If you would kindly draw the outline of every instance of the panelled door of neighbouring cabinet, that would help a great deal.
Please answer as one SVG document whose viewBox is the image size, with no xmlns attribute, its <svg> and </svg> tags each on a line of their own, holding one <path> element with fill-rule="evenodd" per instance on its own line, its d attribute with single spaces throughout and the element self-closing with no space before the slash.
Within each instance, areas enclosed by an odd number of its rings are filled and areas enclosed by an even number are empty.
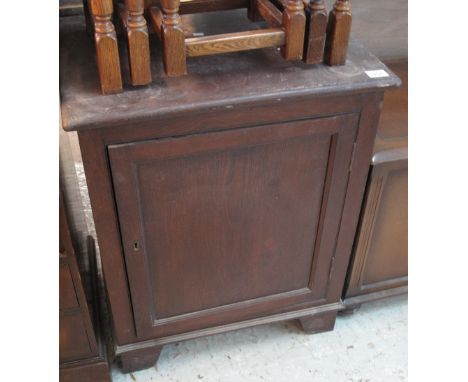
<svg viewBox="0 0 468 382">
<path fill-rule="evenodd" d="M 338 116 L 143 141 L 109 146 L 108 150 L 136 327 L 140 337 L 160 337 L 317 305 L 326 302 L 328 276 L 332 265 L 349 175 L 358 120 L 357 113 Z"/>
</svg>

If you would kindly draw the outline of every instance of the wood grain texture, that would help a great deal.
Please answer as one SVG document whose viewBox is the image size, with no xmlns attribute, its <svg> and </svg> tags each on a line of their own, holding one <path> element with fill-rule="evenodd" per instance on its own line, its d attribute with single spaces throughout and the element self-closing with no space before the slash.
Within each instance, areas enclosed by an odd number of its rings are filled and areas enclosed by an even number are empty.
<svg viewBox="0 0 468 382">
<path fill-rule="evenodd" d="M 301 303 L 313 304 L 324 295 L 332 247 L 324 244 L 332 240 L 338 229 L 337 219 L 341 209 L 328 207 L 327 203 L 340 204 L 346 188 L 346 173 L 349 167 L 356 117 L 350 116 L 290 124 L 236 131 L 137 144 L 110 146 L 109 150 L 127 262 L 138 332 L 143 335 L 155 336 L 173 334 L 228 322 L 234 318 L 245 319 L 264 311 Z M 215 241 L 206 242 L 207 235 L 219 238 Z M 153 197 L 155 190 L 159 190 L 157 200 Z M 198 212 L 187 215 L 187 210 Z M 243 237 L 239 243 L 234 237 Z M 322 227 L 325 219 L 328 227 Z"/>
<path fill-rule="evenodd" d="M 407 158 L 393 160 L 389 155 L 389 161 L 380 163 L 373 166 L 362 215 L 362 220 L 357 236 L 357 243 L 351 268 L 346 296 L 355 296 L 359 294 L 373 292 L 388 288 L 394 288 L 407 284 L 408 267 L 407 262 L 408 220 L 408 208 L 407 193 L 408 187 Z"/>
<path fill-rule="evenodd" d="M 149 13 L 153 26 L 153 28 L 156 34 L 161 41 L 163 39 L 162 34 L 163 14 L 160 8 L 155 6 L 149 9 Z"/>
<path fill-rule="evenodd" d="M 408 149 L 408 62 L 406 58 L 402 60 L 393 60 L 386 63 L 390 69 L 396 73 L 400 78 L 402 82 L 402 86 L 386 93 L 378 130 L 374 147 L 374 152 L 373 163 L 381 161 L 382 154 L 379 152 L 387 152 L 391 151 L 396 153 L 398 149 Z"/>
<path fill-rule="evenodd" d="M 59 232 L 60 236 L 60 253 L 59 257 L 60 265 L 60 330 L 60 362 L 68 362 L 82 358 L 89 358 L 98 355 L 97 344 L 82 284 L 68 222 L 62 194 L 60 192 L 60 228 Z"/>
<path fill-rule="evenodd" d="M 186 52 L 188 57 L 201 56 L 215 54 L 249 50 L 271 47 L 281 46 L 285 44 L 285 33 L 281 28 L 275 29 L 265 29 L 254 31 L 242 32 L 203 37 L 189 38 L 185 40 Z"/>
<path fill-rule="evenodd" d="M 229 59 L 214 55 L 202 57 L 188 61 L 189 74 L 183 77 L 167 78 L 164 74 L 160 44 L 152 44 L 152 75 L 158 78 L 164 78 L 165 87 L 154 81 L 144 89 L 138 89 L 118 95 L 99 96 L 96 67 L 88 63 L 95 55 L 81 23 L 72 23 L 73 29 L 62 29 L 61 36 L 60 71 L 63 128 L 67 131 L 110 127 L 125 124 L 131 114 L 133 124 L 138 125 L 155 118 L 165 118 L 163 130 L 171 119 L 177 119 L 182 130 L 181 116 L 210 110 L 214 107 L 220 108 L 225 116 L 236 114 L 238 119 L 250 118 L 255 124 L 254 115 L 239 112 L 243 108 L 252 108 L 277 99 L 278 94 L 285 91 L 288 99 L 296 98 L 296 102 L 291 107 L 291 112 L 299 108 L 304 98 L 313 97 L 319 99 L 323 95 L 333 96 L 339 93 L 345 96 L 399 85 L 399 79 L 360 43 L 352 41 L 348 55 L 349 65 L 331 68 L 326 65 L 306 65 L 302 63 L 285 61 L 275 49 L 255 50 L 230 54 Z M 251 23 L 242 11 L 232 11 L 225 14 L 221 20 L 214 12 L 202 15 L 184 16 L 196 26 L 202 26 L 207 34 L 217 34 L 227 30 L 232 31 L 251 28 Z M 386 70 L 390 76 L 371 80 L 364 72 L 370 68 Z M 275 119 L 267 113 L 256 114 L 255 118 L 270 120 Z M 312 116 L 312 109 L 319 113 L 314 101 L 308 107 Z M 73 20 L 62 20 L 63 28 Z M 200 123 L 192 119 L 192 127 Z M 74 50 L 66 49 L 74 45 Z"/>
<path fill-rule="evenodd" d="M 108 364 L 103 360 L 96 360 L 95 362 L 87 363 L 83 363 L 76 365 L 72 367 L 61 368 L 59 374 L 59 382 L 82 382 L 86 381 L 99 382 L 111 382 Z"/>
<path fill-rule="evenodd" d="M 83 381 L 110 382 L 110 377 L 107 362 L 102 355 L 99 339 L 96 335 L 99 323 L 95 314 L 92 319 L 85 294 L 83 281 L 87 278 L 82 278 L 78 266 L 75 249 L 70 230 L 70 226 L 62 192 L 59 193 L 59 211 L 60 215 L 59 236 L 59 343 L 60 381 L 67 382 L 79 382 Z M 92 307 L 97 308 L 93 303 Z"/>
<path fill-rule="evenodd" d="M 255 326 L 284 321 L 320 314 L 327 312 L 344 310 L 345 306 L 340 302 L 336 303 L 321 305 L 315 307 L 303 309 L 256 318 L 249 320 L 209 328 L 171 336 L 157 338 L 121 346 L 116 346 L 115 353 L 117 355 L 124 354 L 139 349 L 145 349 L 188 340 L 227 332 L 251 327 Z"/>
<path fill-rule="evenodd" d="M 351 31 L 352 15 L 350 1 L 348 0 L 337 0 L 334 5 L 333 9 L 330 13 L 328 21 L 324 60 L 329 66 L 344 65 L 346 62 L 349 40 Z"/>
<path fill-rule="evenodd" d="M 126 34 L 128 46 L 128 54 L 130 70 L 132 85 L 136 86 L 149 84 L 152 80 L 151 74 L 150 51 L 148 30 L 146 21 L 143 15 L 144 11 L 144 0 L 126 0 L 125 5 L 120 14 L 124 30 Z"/>
<path fill-rule="evenodd" d="M 395 76 L 370 80 L 363 71 L 387 68 L 357 43 L 350 50 L 351 65 L 333 68 L 318 64 L 313 70 L 302 62 L 288 63 L 273 49 L 232 54 L 229 61 L 213 55 L 189 61 L 190 73 L 184 78 L 164 78 L 164 86 L 152 84 L 145 89 L 107 97 L 97 97 L 94 81 L 82 81 L 91 72 L 85 39 L 76 38 L 64 32 L 63 42 L 61 85 L 64 126 L 78 131 L 102 259 L 113 322 L 116 354 L 123 354 L 138 349 L 269 322 L 273 322 L 338 310 L 366 179 L 384 89 L 399 84 Z M 129 189 L 134 195 L 138 190 L 130 185 L 114 187 L 114 182 L 134 182 L 131 177 L 121 177 L 129 163 L 138 163 L 146 174 L 139 183 L 143 215 L 134 207 L 137 196 L 117 201 L 116 194 Z M 295 269 L 298 283 L 307 280 L 289 257 L 303 264 L 311 260 L 311 284 L 298 288 L 287 272 L 270 283 L 267 276 L 275 274 L 275 266 L 282 263 Z M 172 239 L 178 229 L 181 233 L 173 245 L 187 249 L 169 257 L 171 246 L 145 233 L 143 241 L 126 238 L 131 229 L 143 231 L 146 226 L 160 232 L 167 231 Z M 195 279 L 193 287 L 202 293 L 192 299 L 152 299 L 151 292 L 172 294 Z M 255 224 L 253 234 L 243 222 L 251 210 L 231 207 L 249 203 L 249 195 L 260 213 L 254 219 L 267 219 L 265 224 Z M 153 286 L 147 283 L 147 273 L 137 271 L 142 261 L 143 248 L 148 252 L 146 270 L 156 268 L 169 288 L 161 288 L 151 272 Z M 305 217 L 311 220 L 303 226 L 313 227 L 313 220 L 320 220 L 317 231 L 296 240 L 290 238 L 298 233 L 289 228 Z M 239 17 L 213 18 L 197 15 L 210 26 L 241 27 Z M 258 262 L 258 283 L 248 277 L 249 290 L 245 289 L 241 263 Z M 170 263 L 172 258 L 180 267 L 183 277 L 178 274 L 171 279 L 161 273 L 158 261 Z M 212 277 L 192 278 L 190 267 L 201 276 L 211 265 L 235 263 Z M 307 211 L 297 211 L 297 206 L 284 208 L 289 192 L 307 202 Z M 129 147 L 115 170 L 108 149 Z M 276 249 L 310 247 L 311 236 L 317 237 L 311 251 L 295 250 L 282 257 Z M 293 178 L 291 190 L 283 191 L 282 182 L 275 179 L 275 174 L 281 179 Z M 225 281 L 218 295 L 213 295 L 206 284 L 218 284 Z M 145 223 L 143 227 L 130 226 L 126 213 Z M 200 232 L 212 227 L 212 240 L 200 240 Z M 161 73 L 163 65 L 155 60 L 153 74 Z M 127 252 L 136 240 L 140 251 Z M 150 319 L 152 307 L 162 318 Z M 172 210 L 163 200 L 177 200 Z M 252 258 L 237 249 L 247 246 Z M 218 200 L 210 210 L 205 200 Z M 222 192 L 223 188 L 233 195 L 228 201 Z M 286 219 L 265 218 L 280 213 Z M 73 72 L 66 68 L 68 62 L 74 62 Z M 204 224 L 192 224 L 205 215 Z M 284 235 L 274 234 L 282 224 Z M 142 152 L 148 161 L 137 161 Z M 224 234 L 230 226 L 234 237 Z M 246 266 L 246 273 L 254 272 L 253 267 Z M 309 207 L 318 199 L 319 208 Z M 104 107 L 114 112 L 104 114 Z M 200 190 L 188 194 L 183 190 Z M 293 161 L 302 164 L 295 169 Z M 159 170 L 151 172 L 145 166 Z"/>
<path fill-rule="evenodd" d="M 306 18 L 305 17 L 304 6 L 302 0 L 288 0 L 285 10 L 283 11 L 282 22 L 283 27 L 286 33 L 286 42 L 281 51 L 284 59 L 289 60 L 301 60 L 303 56 Z"/>
<path fill-rule="evenodd" d="M 282 15 L 280 11 L 268 0 L 257 0 L 256 4 L 258 12 L 262 19 L 266 21 L 271 27 L 276 28 L 282 26 Z"/>
<path fill-rule="evenodd" d="M 327 14 L 324 2 L 323 0 L 313 0 L 306 6 L 306 16 L 307 20 L 306 25 L 306 33 L 304 43 L 304 55 L 303 59 L 306 64 L 317 64 L 323 61 L 324 50 L 326 38 L 327 20 Z"/>
<path fill-rule="evenodd" d="M 359 290 L 362 282 L 363 272 L 371 237 L 372 227 L 373 227 L 376 213 L 382 193 L 384 178 L 380 177 L 371 183 L 367 191 L 364 214 L 359 231 L 359 238 L 355 252 L 348 288 L 349 292 L 357 289 Z"/>
<path fill-rule="evenodd" d="M 180 0 L 161 0 L 162 11 L 164 15 L 161 32 L 163 45 L 163 58 L 165 71 L 168 76 L 178 76 L 187 74 L 185 46 L 185 38 L 181 23 L 180 17 L 178 13 Z"/>
<path fill-rule="evenodd" d="M 359 226 L 356 236 L 356 242 L 350 267 L 344 298 L 347 302 L 347 306 L 353 306 L 368 301 L 406 292 L 408 279 L 407 249 L 408 227 L 407 223 L 408 205 L 407 197 L 408 183 L 407 168 L 408 164 L 407 117 L 407 62 L 405 60 L 388 63 L 403 78 L 403 86 L 391 92 L 386 98 L 374 147 L 374 154 Z"/>
<path fill-rule="evenodd" d="M 113 7 L 112 0 L 89 0 L 89 5 L 93 20 L 97 62 L 102 93 L 106 94 L 119 93 L 122 89 L 122 82 L 117 39 L 114 26 L 111 20 L 113 12 Z"/>
</svg>

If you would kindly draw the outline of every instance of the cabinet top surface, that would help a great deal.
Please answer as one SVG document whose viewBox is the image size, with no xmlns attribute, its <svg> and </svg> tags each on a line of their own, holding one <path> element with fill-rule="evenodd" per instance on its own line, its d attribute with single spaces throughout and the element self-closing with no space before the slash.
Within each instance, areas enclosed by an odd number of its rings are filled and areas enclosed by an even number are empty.
<svg viewBox="0 0 468 382">
<path fill-rule="evenodd" d="M 156 38 L 150 37 L 153 83 L 145 87 L 133 87 L 129 85 L 128 65 L 124 43 L 119 45 L 124 87 L 124 92 L 105 96 L 100 94 L 98 75 L 92 38 L 86 33 L 84 19 L 80 17 L 68 17 L 60 20 L 60 85 L 62 124 L 66 131 L 126 124 L 133 121 L 215 109 L 221 114 L 223 109 L 231 109 L 256 103 L 274 103 L 290 97 L 312 97 L 322 95 L 340 95 L 382 90 L 400 85 L 400 80 L 383 63 L 360 44 L 352 41 L 349 46 L 347 63 L 343 66 L 306 65 L 301 62 L 284 61 L 275 48 L 192 58 L 187 60 L 188 75 L 179 77 L 167 77 L 163 72 L 161 51 Z M 214 14 L 183 16 L 184 24 L 190 28 L 202 29 L 205 34 L 223 33 L 253 28 L 245 15 L 245 10 L 222 13 L 224 17 Z M 389 76 L 372 78 L 365 71 L 384 70 Z"/>
</svg>

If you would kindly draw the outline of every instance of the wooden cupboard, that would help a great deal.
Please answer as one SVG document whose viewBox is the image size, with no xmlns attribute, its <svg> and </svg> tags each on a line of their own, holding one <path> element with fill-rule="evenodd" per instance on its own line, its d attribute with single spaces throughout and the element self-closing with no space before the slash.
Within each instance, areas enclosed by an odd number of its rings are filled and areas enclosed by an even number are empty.
<svg viewBox="0 0 468 382">
<path fill-rule="evenodd" d="M 101 96 L 93 78 L 96 69 L 88 62 L 93 53 L 93 44 L 84 38 L 83 22 L 62 24 L 61 77 L 62 117 L 64 130 L 77 131 L 93 210 L 113 324 L 114 351 L 124 372 L 154 365 L 164 344 L 264 323 L 298 318 L 309 333 L 332 330 L 337 312 L 342 308 L 341 297 L 366 181 L 384 90 L 399 85 L 399 79 L 360 44 L 351 43 L 347 66 L 329 68 L 324 65 L 308 66 L 302 63 L 291 64 L 279 59 L 274 51 L 256 51 L 233 54 L 226 62 L 212 55 L 188 62 L 190 75 L 176 78 L 165 77 L 157 60 L 153 60 L 152 74 L 161 80 L 145 88 L 116 95 Z M 367 70 L 383 70 L 387 75 L 379 78 L 368 77 Z"/>
</svg>

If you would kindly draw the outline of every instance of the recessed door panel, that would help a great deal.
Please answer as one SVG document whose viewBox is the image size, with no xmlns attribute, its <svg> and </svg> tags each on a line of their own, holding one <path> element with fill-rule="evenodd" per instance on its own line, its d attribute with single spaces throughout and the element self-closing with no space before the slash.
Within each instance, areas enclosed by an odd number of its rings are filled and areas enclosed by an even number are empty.
<svg viewBox="0 0 468 382">
<path fill-rule="evenodd" d="M 287 310 L 300 304 L 312 304 L 325 297 L 327 277 L 319 276 L 328 271 L 333 253 L 329 241 L 336 239 L 341 209 L 328 205 L 344 200 L 346 184 L 342 180 L 348 173 L 357 120 L 355 115 L 345 116 L 249 128 L 110 146 L 109 153 L 128 275 L 137 329 L 140 335 L 163 336 Z M 323 226 L 324 219 L 332 219 L 336 215 L 335 227 Z"/>
</svg>

